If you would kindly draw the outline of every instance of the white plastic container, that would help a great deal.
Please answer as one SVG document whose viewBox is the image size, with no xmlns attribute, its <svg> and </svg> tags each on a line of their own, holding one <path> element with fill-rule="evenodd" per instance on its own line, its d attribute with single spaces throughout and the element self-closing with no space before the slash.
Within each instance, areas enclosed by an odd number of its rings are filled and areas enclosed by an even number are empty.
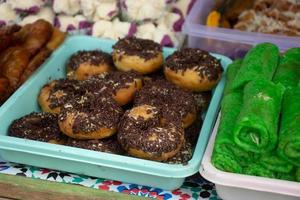
<svg viewBox="0 0 300 200">
<path fill-rule="evenodd" d="M 216 123 L 214 128 L 203 158 L 200 168 L 200 174 L 206 179 L 216 184 L 216 190 L 220 198 L 224 200 L 296 200 L 300 200 L 300 183 L 282 180 L 261 177 L 230 173 L 219 170 L 212 165 L 211 161 L 211 157 L 214 145 L 215 137 L 216 136 L 219 124 L 219 117 Z"/>
</svg>

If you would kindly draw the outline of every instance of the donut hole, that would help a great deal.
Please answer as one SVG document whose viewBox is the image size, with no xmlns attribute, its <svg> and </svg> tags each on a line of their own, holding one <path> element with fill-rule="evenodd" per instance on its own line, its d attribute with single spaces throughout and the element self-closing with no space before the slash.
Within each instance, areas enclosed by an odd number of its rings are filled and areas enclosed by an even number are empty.
<svg viewBox="0 0 300 200">
<path fill-rule="evenodd" d="M 142 118 L 146 121 L 150 119 L 154 118 L 154 116 L 158 114 L 158 112 L 156 108 L 152 106 L 146 105 L 140 105 L 142 106 L 135 107 L 131 109 L 128 115 L 130 117 L 134 118 L 136 120 L 141 117 Z"/>
</svg>

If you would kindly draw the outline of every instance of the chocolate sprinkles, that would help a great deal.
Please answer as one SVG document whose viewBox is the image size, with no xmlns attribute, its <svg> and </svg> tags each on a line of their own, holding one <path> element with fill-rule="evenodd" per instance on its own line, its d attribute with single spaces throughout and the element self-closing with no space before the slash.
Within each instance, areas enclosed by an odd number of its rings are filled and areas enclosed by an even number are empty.
<svg viewBox="0 0 300 200">
<path fill-rule="evenodd" d="M 180 71 L 184 72 L 185 70 L 189 69 L 194 70 L 198 73 L 201 78 L 203 78 L 207 77 L 208 80 L 215 80 L 219 79 L 220 73 L 222 73 L 223 69 L 219 60 L 212 56 L 206 51 L 198 49 L 189 48 L 185 48 L 180 50 L 179 50 L 174 53 L 166 58 L 166 63 L 165 61 L 164 67 L 172 70 L 177 72 Z"/>
<path fill-rule="evenodd" d="M 76 98 L 68 103 L 64 105 L 59 115 L 59 120 L 62 121 L 66 120 L 68 114 L 74 114 L 76 117 L 72 128 L 74 133 L 75 134 L 79 132 L 87 133 L 93 132 L 101 128 L 113 128 L 117 127 L 117 125 L 123 112 L 122 110 L 112 98 L 104 94 L 100 95 L 90 94 L 92 93 L 87 93 L 86 95 Z"/>
<path fill-rule="evenodd" d="M 67 68 L 74 70 L 76 70 L 81 64 L 86 63 L 97 66 L 97 65 L 105 63 L 109 65 L 109 66 L 113 66 L 113 63 L 111 55 L 102 51 L 98 50 L 91 50 L 89 51 L 79 51 L 71 56 L 67 65 Z"/>
<path fill-rule="evenodd" d="M 134 37 L 128 37 L 126 38 L 120 39 L 113 47 L 114 51 L 123 55 L 135 56 L 133 55 L 135 55 L 142 58 L 146 60 L 149 60 L 156 57 L 159 53 L 162 53 L 162 49 L 160 45 L 157 43 L 151 40 L 146 39 L 142 39 Z"/>
<path fill-rule="evenodd" d="M 45 142 L 49 142 L 50 140 L 54 140 L 59 141 L 67 138 L 61 133 L 57 121 L 57 115 L 56 115 L 49 113 L 37 113 L 33 112 L 19 119 L 13 121 L 13 122 L 9 128 L 9 132 L 8 135 L 11 136 L 27 139 L 40 141 Z"/>
</svg>

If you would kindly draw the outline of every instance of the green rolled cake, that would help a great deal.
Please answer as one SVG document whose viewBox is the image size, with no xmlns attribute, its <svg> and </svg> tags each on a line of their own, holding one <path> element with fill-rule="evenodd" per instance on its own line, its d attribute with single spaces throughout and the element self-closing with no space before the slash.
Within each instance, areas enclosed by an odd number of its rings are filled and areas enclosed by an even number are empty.
<svg viewBox="0 0 300 200">
<path fill-rule="evenodd" d="M 250 82 L 244 87 L 243 104 L 240 114 L 237 119 L 234 131 L 234 140 L 236 144 L 246 151 L 257 153 L 264 153 L 272 151 L 276 147 L 277 143 L 278 136 L 277 132 L 282 98 L 284 91 L 284 87 L 280 84 L 275 84 L 268 80 L 262 79 L 258 79 Z"/>
<path fill-rule="evenodd" d="M 273 44 L 269 43 L 261 43 L 263 44 L 259 44 L 250 50 L 249 51 L 244 58 L 241 67 L 232 83 L 232 89 L 235 89 L 242 88 L 250 81 L 258 79 L 265 79 L 272 80 L 274 74 L 278 65 L 279 59 L 279 50 L 277 46 Z"/>
<path fill-rule="evenodd" d="M 224 90 L 224 95 L 230 94 L 228 93 L 232 92 L 232 89 L 231 88 L 232 82 L 236 76 L 236 75 L 238 72 L 242 64 L 242 60 L 240 59 L 238 59 L 236 60 L 228 66 L 226 73 L 226 82 Z"/>
<path fill-rule="evenodd" d="M 270 170 L 276 172 L 284 174 L 286 174 L 286 175 L 292 172 L 294 168 L 292 164 L 288 163 L 288 162 L 277 155 L 275 151 L 272 151 L 274 152 L 263 154 L 261 157 L 259 161 L 261 165 Z"/>
<path fill-rule="evenodd" d="M 215 140 L 215 144 L 212 158 L 212 162 L 216 168 L 225 171 L 230 172 L 241 173 L 243 166 L 245 166 L 252 162 L 253 162 L 253 157 L 252 153 L 247 152 L 242 149 L 234 143 L 233 136 L 233 131 L 236 120 L 242 106 L 242 93 L 231 93 L 224 96 L 222 101 L 221 108 L 221 115 L 220 124 L 218 129 L 218 133 Z"/>
<path fill-rule="evenodd" d="M 292 48 L 285 52 L 281 58 L 280 59 L 280 63 L 277 69 L 273 78 L 273 82 L 275 83 L 279 83 L 283 84 L 286 88 L 292 88 L 297 87 L 300 77 L 300 48 Z"/>
<path fill-rule="evenodd" d="M 250 164 L 249 166 L 244 169 L 243 173 L 248 175 L 257 176 L 267 177 L 272 178 L 276 178 L 276 172 L 273 171 L 266 168 L 262 165 L 259 163 L 253 163 L 255 164 Z"/>
<path fill-rule="evenodd" d="M 293 89 L 288 89 L 285 93 L 282 106 L 281 129 L 280 127 L 279 141 L 278 145 L 277 152 L 282 158 L 296 166 L 300 167 L 300 86 Z"/>
<path fill-rule="evenodd" d="M 296 176 L 294 177 L 296 177 L 296 181 L 300 182 L 300 168 L 298 168 L 296 172 Z"/>
</svg>

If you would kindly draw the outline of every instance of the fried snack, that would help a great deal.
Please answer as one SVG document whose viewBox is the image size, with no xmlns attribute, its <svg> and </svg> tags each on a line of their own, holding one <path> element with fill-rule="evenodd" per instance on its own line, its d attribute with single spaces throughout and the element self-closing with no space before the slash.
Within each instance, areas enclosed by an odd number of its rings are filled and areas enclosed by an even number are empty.
<svg viewBox="0 0 300 200">
<path fill-rule="evenodd" d="M 48 22 L 44 20 L 41 19 L 31 24 L 28 24 L 22 27 L 20 31 L 14 34 L 14 38 L 15 42 L 26 49 L 32 56 L 36 54 L 49 40 L 52 34 L 52 25 Z"/>
<path fill-rule="evenodd" d="M 13 40 L 11 35 L 15 32 L 19 31 L 21 27 L 17 25 L 13 25 L 11 26 L 5 26 L 0 28 L 0 36 L 1 40 L 0 45 L 0 52 L 4 51 L 6 49 L 11 45 L 13 44 Z"/>
<path fill-rule="evenodd" d="M 10 93 L 9 89 L 8 91 L 9 85 L 9 80 L 7 78 L 3 77 L 1 77 L 0 80 L 0 105 L 4 102 L 9 95 Z"/>
<path fill-rule="evenodd" d="M 20 78 L 22 75 L 29 62 L 30 56 L 29 52 L 24 48 L 16 46 L 17 47 L 11 47 L 2 53 L 0 56 L 1 75 L 9 80 L 9 84 L 12 89 L 16 89 L 18 85 Z"/>
<path fill-rule="evenodd" d="M 23 73 L 20 78 L 19 85 L 20 85 L 27 80 L 30 76 L 39 66 L 43 64 L 46 59 L 50 56 L 51 52 L 49 49 L 45 48 L 43 48 L 33 57 L 28 65 L 25 69 Z"/>
<path fill-rule="evenodd" d="M 50 39 L 46 45 L 47 49 L 52 50 L 50 51 L 54 51 L 64 40 L 67 34 L 65 32 L 61 32 L 58 28 L 53 28 L 52 34 Z"/>
</svg>

